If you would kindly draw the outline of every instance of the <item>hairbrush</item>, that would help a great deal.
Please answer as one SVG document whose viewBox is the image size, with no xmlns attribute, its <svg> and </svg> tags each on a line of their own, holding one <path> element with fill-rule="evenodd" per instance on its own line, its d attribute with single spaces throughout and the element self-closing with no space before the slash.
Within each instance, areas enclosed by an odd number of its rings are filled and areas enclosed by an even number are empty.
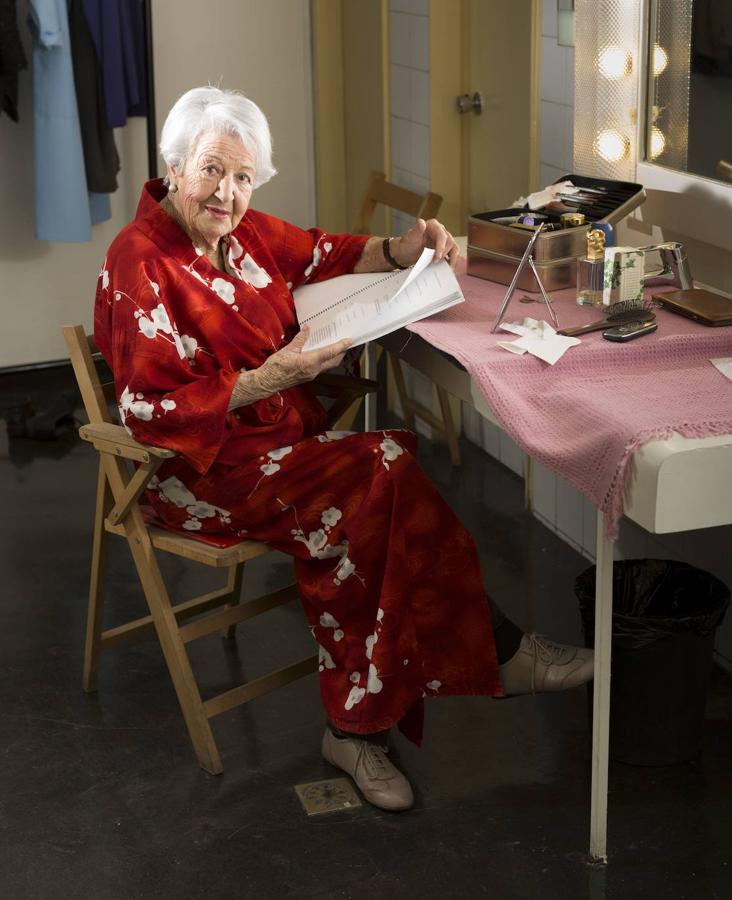
<svg viewBox="0 0 732 900">
<path fill-rule="evenodd" d="M 583 326 L 569 327 L 556 332 L 561 335 L 574 337 L 600 330 L 613 325 L 627 324 L 632 323 L 650 322 L 655 320 L 655 313 L 643 301 L 629 300 L 607 305 L 605 318 L 596 321 Z"/>
</svg>

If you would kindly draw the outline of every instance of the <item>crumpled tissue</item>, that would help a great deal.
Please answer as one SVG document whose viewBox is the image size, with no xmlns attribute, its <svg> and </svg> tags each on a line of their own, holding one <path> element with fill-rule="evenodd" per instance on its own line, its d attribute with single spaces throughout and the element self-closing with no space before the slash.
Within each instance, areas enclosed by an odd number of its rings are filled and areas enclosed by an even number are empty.
<svg viewBox="0 0 732 900">
<path fill-rule="evenodd" d="M 732 356 L 727 358 L 714 358 L 710 360 L 715 367 L 724 375 L 729 379 L 732 380 Z"/>
<path fill-rule="evenodd" d="M 547 322 L 528 317 L 513 323 L 502 323 L 500 329 L 520 336 L 516 341 L 499 341 L 497 345 L 511 352 L 520 355 L 528 352 L 553 366 L 569 348 L 581 343 L 579 338 L 558 335 L 552 326 Z"/>
<path fill-rule="evenodd" d="M 568 179 L 563 182 L 552 184 L 540 191 L 535 192 L 529 195 L 528 198 L 522 197 L 517 199 L 512 205 L 514 207 L 523 207 L 528 205 L 529 209 L 533 211 L 540 210 L 556 199 L 556 195 L 559 193 L 570 195 L 580 191 L 581 190 Z"/>
</svg>

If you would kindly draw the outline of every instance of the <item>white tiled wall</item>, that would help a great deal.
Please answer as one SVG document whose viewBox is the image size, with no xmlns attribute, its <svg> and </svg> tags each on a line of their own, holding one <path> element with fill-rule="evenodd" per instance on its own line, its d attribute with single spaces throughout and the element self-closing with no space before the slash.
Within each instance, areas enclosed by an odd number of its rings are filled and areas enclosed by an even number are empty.
<svg viewBox="0 0 732 900">
<path fill-rule="evenodd" d="M 429 38 L 429 0 L 390 0 L 390 64 L 391 180 L 402 187 L 424 193 L 430 190 L 430 131 Z M 407 366 L 402 366 L 410 397 L 428 408 L 432 408 L 432 385 L 430 381 Z M 396 210 L 392 215 L 392 234 L 401 234 L 410 228 L 414 220 Z M 418 420 L 417 429 L 429 437 L 432 430 Z M 395 409 L 401 413 L 397 400 Z"/>
<path fill-rule="evenodd" d="M 429 0 L 390 0 L 390 54 L 391 180 L 403 187 L 425 193 L 430 189 L 429 129 L 430 125 L 429 109 L 430 103 L 429 70 Z M 412 219 L 396 211 L 392 216 L 392 231 L 396 234 L 402 233 L 414 223 Z"/>
<path fill-rule="evenodd" d="M 572 171 L 573 146 L 574 98 L 574 48 L 561 46 L 557 43 L 557 0 L 542 0 L 541 74 L 540 105 L 540 140 L 539 157 L 540 161 L 539 186 L 543 187 Z"/>
</svg>

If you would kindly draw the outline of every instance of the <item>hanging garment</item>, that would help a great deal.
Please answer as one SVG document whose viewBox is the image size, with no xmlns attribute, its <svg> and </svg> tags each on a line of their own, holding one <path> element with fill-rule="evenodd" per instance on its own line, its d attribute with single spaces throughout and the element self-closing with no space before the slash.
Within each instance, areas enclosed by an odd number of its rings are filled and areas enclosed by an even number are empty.
<svg viewBox="0 0 732 900">
<path fill-rule="evenodd" d="M 35 206 L 35 233 L 38 240 L 70 242 L 83 242 L 91 239 L 91 225 L 111 217 L 110 201 L 107 194 L 88 194 L 73 74 L 66 0 L 29 0 L 29 25 L 34 39 L 33 62 Z"/>
<path fill-rule="evenodd" d="M 331 723 L 358 734 L 379 731 L 398 723 L 414 741 L 421 736 L 421 702 L 424 695 L 495 694 L 500 690 L 490 614 L 473 541 L 416 462 L 414 435 L 400 431 L 357 434 L 324 431 L 323 410 L 307 383 L 228 413 L 226 408 L 239 371 L 255 368 L 298 333 L 291 288 L 352 271 L 367 238 L 302 230 L 250 209 L 224 244 L 227 272 L 218 271 L 158 204 L 165 191 L 159 180 L 147 183 L 135 219 L 111 245 L 99 279 L 95 307 L 95 340 L 114 372 L 122 421 L 138 440 L 177 450 L 182 456 L 163 464 L 147 495 L 161 519 L 184 532 L 224 532 L 267 542 L 294 557 L 297 582 L 308 622 L 320 649 L 320 691 Z"/>
<path fill-rule="evenodd" d="M 83 9 L 82 0 L 69 0 L 69 23 L 74 76 L 88 189 L 95 192 L 110 193 L 117 190 L 117 174 L 121 167 L 112 129 L 107 124 L 101 69 L 96 50 Z"/>
<path fill-rule="evenodd" d="M 18 72 L 27 67 L 27 62 L 17 26 L 17 19 L 16 0 L 0 0 L 0 112 L 4 112 L 15 122 L 19 122 L 18 107 Z"/>
<path fill-rule="evenodd" d="M 123 126 L 129 116 L 147 114 L 146 92 L 145 39 L 142 0 L 83 0 L 84 10 L 101 65 L 107 120 L 111 128 Z"/>
</svg>

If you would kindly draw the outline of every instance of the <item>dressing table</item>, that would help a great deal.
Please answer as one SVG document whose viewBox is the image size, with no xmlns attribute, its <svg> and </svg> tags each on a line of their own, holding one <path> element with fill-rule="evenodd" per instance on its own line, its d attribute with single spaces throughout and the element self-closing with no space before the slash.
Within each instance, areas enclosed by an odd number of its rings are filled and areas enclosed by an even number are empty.
<svg viewBox="0 0 732 900">
<path fill-rule="evenodd" d="M 729 433 L 697 438 L 673 434 L 664 439 L 644 442 L 632 456 L 627 477 L 623 511 L 625 516 L 652 533 L 665 533 L 714 526 L 732 524 L 732 382 L 729 386 Z M 463 306 L 475 308 L 476 298 L 486 303 L 480 313 L 488 336 L 504 287 L 464 275 L 458 276 L 468 300 L 443 314 L 380 338 L 377 343 L 507 432 L 529 456 L 538 448 L 542 451 L 540 432 L 531 448 L 499 420 L 489 399 L 470 373 L 473 364 L 486 368 L 485 358 L 456 360 L 442 345 L 442 334 L 455 338 L 455 319 Z M 595 664 L 592 766 L 590 856 L 599 862 L 607 860 L 607 803 L 611 657 L 613 541 L 608 538 L 606 516 L 598 508 L 596 531 L 596 566 Z M 535 305 L 529 310 L 515 300 L 507 312 L 507 322 L 528 315 L 549 320 L 546 307 Z M 727 352 L 719 351 L 719 356 L 732 354 L 732 329 L 704 329 L 697 325 L 704 340 L 712 331 L 720 347 L 727 346 Z M 376 428 L 375 399 L 367 398 L 366 428 Z M 659 312 L 659 316 L 672 317 L 661 321 L 660 332 L 672 330 L 678 317 Z M 563 460 L 543 455 L 541 463 L 556 472 Z M 567 297 L 556 304 L 561 324 L 567 323 Z M 509 386 L 499 383 L 506 375 L 496 371 L 492 377 L 494 392 Z M 603 396 L 597 395 L 598 413 L 602 410 Z M 474 317 L 469 326 L 475 331 L 476 323 Z M 688 331 L 688 323 L 677 326 Z"/>
</svg>

